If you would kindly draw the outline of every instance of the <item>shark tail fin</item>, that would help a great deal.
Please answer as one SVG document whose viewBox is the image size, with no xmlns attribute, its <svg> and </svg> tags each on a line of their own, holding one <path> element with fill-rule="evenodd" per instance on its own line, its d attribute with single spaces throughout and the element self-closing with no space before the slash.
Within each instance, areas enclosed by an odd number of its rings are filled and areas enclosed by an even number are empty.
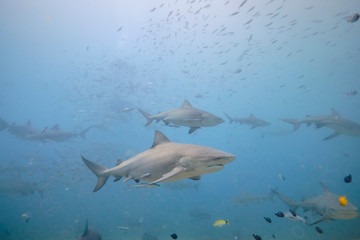
<svg viewBox="0 0 360 240">
<path fill-rule="evenodd" d="M 104 172 L 109 169 L 105 167 L 94 162 L 88 160 L 82 156 L 81 157 L 83 161 L 92 172 L 97 176 L 98 180 L 98 181 L 93 191 L 95 192 L 97 191 L 105 184 L 109 177 L 109 175 Z"/>
<path fill-rule="evenodd" d="M 225 116 L 229 119 L 229 123 L 230 125 L 233 121 L 234 123 L 234 119 L 224 112 L 223 112 Z"/>
<path fill-rule="evenodd" d="M 80 132 L 79 134 L 84 140 L 85 138 L 85 134 L 94 126 L 89 126 L 91 127 L 88 127 Z"/>
<path fill-rule="evenodd" d="M 140 109 L 138 109 L 141 114 L 147 119 L 147 121 L 145 125 L 146 126 L 148 126 L 153 120 L 152 116 L 144 111 Z"/>
<path fill-rule="evenodd" d="M 300 127 L 301 123 L 302 122 L 296 119 L 286 119 L 280 118 L 280 120 L 284 121 L 293 125 L 294 129 L 293 130 L 294 132 Z"/>
<path fill-rule="evenodd" d="M 271 189 L 272 192 L 279 197 L 279 199 L 283 201 L 283 202 L 289 206 L 290 210 L 294 211 L 295 213 L 296 211 L 300 205 L 300 204 L 293 200 L 281 194 L 275 189 Z"/>
</svg>

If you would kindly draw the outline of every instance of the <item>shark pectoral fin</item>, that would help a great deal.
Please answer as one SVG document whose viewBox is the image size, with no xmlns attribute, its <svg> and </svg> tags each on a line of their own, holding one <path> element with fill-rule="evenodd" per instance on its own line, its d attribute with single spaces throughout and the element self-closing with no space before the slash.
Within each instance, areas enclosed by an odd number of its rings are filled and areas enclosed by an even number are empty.
<svg viewBox="0 0 360 240">
<path fill-rule="evenodd" d="M 321 217 L 321 218 L 314 222 L 308 225 L 310 226 L 314 225 L 320 222 L 327 220 L 335 220 L 333 219 L 328 215 L 325 215 Z"/>
<path fill-rule="evenodd" d="M 334 133 L 330 135 L 323 139 L 324 140 L 329 140 L 330 139 L 338 136 L 342 134 L 338 132 L 334 132 Z"/>
<path fill-rule="evenodd" d="M 257 127 L 257 125 L 252 125 L 251 129 L 253 129 Z"/>
<path fill-rule="evenodd" d="M 124 183 L 130 180 L 130 179 L 134 179 L 132 178 L 134 177 L 128 176 L 123 180 L 123 184 Z"/>
<path fill-rule="evenodd" d="M 151 184 L 152 184 L 156 183 L 161 182 L 172 177 L 181 172 L 185 170 L 183 167 L 176 167 L 169 172 L 165 174 L 160 178 L 150 183 Z"/>
<path fill-rule="evenodd" d="M 201 127 L 191 127 L 189 130 L 188 134 L 190 134 L 194 132 Z"/>
</svg>

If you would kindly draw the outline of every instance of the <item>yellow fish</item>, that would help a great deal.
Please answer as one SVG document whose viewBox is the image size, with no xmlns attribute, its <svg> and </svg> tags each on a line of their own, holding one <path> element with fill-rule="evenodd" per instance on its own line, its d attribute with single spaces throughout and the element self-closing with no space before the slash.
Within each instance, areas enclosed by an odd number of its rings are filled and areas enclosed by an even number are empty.
<svg viewBox="0 0 360 240">
<path fill-rule="evenodd" d="M 339 202 L 341 206 L 346 206 L 348 202 L 348 199 L 347 201 L 346 196 L 342 196 L 339 198 Z"/>
<path fill-rule="evenodd" d="M 225 225 L 225 224 L 229 224 L 229 220 L 218 220 L 212 225 L 215 227 L 221 227 Z"/>
</svg>

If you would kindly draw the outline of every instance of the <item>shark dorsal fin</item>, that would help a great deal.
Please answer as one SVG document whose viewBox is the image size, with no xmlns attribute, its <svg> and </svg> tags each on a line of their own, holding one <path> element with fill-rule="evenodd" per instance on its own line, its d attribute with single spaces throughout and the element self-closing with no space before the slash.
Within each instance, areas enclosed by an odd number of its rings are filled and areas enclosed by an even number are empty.
<svg viewBox="0 0 360 240">
<path fill-rule="evenodd" d="M 116 166 L 120 165 L 123 161 L 122 159 L 118 159 L 117 162 Z"/>
<path fill-rule="evenodd" d="M 341 116 L 333 107 L 332 110 L 332 116 L 337 117 Z"/>
<path fill-rule="evenodd" d="M 171 142 L 164 134 L 157 130 L 156 129 L 155 134 L 154 141 L 152 147 L 150 148 L 153 148 L 157 146 L 158 145 Z"/>
<path fill-rule="evenodd" d="M 249 115 L 249 118 L 255 118 L 255 117 L 251 112 Z"/>
<path fill-rule="evenodd" d="M 88 220 L 86 217 L 86 221 L 85 228 L 84 232 L 82 236 L 86 236 L 88 233 Z"/>
<path fill-rule="evenodd" d="M 326 192 L 330 192 L 330 191 L 326 185 L 322 182 L 320 182 L 321 185 L 325 193 Z"/>
<path fill-rule="evenodd" d="M 183 104 L 182 107 L 192 107 L 192 106 L 189 101 L 185 99 Z"/>
<path fill-rule="evenodd" d="M 59 130 L 60 129 L 58 124 L 56 124 L 50 129 L 55 130 Z"/>
</svg>

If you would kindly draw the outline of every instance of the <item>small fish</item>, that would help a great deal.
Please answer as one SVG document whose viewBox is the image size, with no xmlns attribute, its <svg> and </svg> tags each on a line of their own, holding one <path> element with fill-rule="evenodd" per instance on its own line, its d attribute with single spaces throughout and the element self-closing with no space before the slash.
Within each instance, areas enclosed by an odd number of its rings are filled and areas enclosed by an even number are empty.
<svg viewBox="0 0 360 240">
<path fill-rule="evenodd" d="M 262 240 L 262 238 L 258 235 L 252 234 L 252 236 L 253 236 L 255 240 Z"/>
<path fill-rule="evenodd" d="M 172 238 L 173 239 L 177 239 L 177 235 L 178 234 L 174 233 L 170 235 Z"/>
<path fill-rule="evenodd" d="M 348 90 L 343 93 L 346 95 L 351 96 L 355 96 L 357 93 L 357 91 L 355 90 Z"/>
<path fill-rule="evenodd" d="M 238 240 L 238 238 L 234 233 L 234 240 Z"/>
<path fill-rule="evenodd" d="M 345 183 L 350 183 L 352 180 L 352 175 L 350 174 L 344 178 Z"/>
<path fill-rule="evenodd" d="M 278 212 L 274 214 L 279 217 L 284 217 L 284 213 L 282 212 Z"/>
<path fill-rule="evenodd" d="M 346 196 L 342 196 L 339 198 L 339 202 L 341 206 L 346 206 L 348 202 L 348 199 L 347 201 Z"/>
<path fill-rule="evenodd" d="M 133 108 L 129 107 L 124 107 L 122 111 L 123 112 L 128 112 L 134 110 Z"/>
<path fill-rule="evenodd" d="M 269 217 L 264 217 L 265 220 L 269 223 L 273 222 L 272 221 Z"/>
<path fill-rule="evenodd" d="M 276 239 L 275 235 L 273 234 L 272 233 L 272 238 L 275 239 Z"/>
<path fill-rule="evenodd" d="M 286 179 L 285 176 L 284 176 L 280 173 L 278 173 L 278 177 L 283 181 L 287 180 Z"/>
<path fill-rule="evenodd" d="M 353 23 L 359 20 L 360 16 L 358 13 L 357 13 L 353 14 L 353 15 L 348 17 L 347 20 L 347 22 Z"/>
<path fill-rule="evenodd" d="M 229 224 L 229 220 L 218 220 L 212 225 L 215 227 L 221 227 L 225 225 L 226 224 L 230 225 Z"/>
<path fill-rule="evenodd" d="M 316 228 L 315 228 L 318 233 L 322 234 L 323 232 L 323 231 L 320 227 L 316 226 Z"/>
</svg>

